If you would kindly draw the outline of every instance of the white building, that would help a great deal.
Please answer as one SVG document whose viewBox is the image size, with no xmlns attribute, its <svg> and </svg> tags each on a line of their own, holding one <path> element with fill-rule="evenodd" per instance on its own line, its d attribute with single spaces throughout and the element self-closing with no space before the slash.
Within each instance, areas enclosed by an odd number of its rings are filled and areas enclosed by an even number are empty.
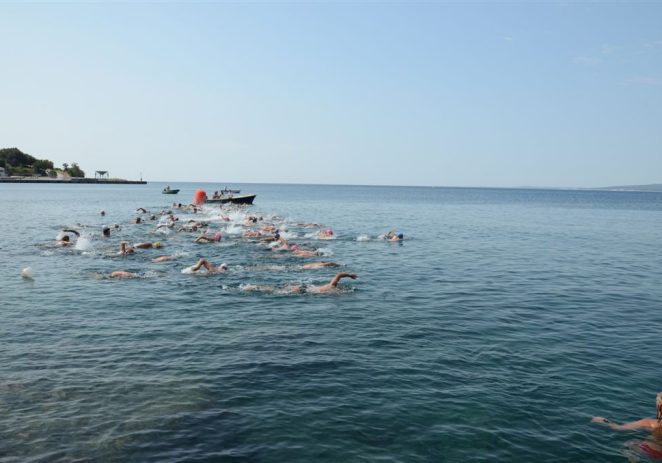
<svg viewBox="0 0 662 463">
<path fill-rule="evenodd" d="M 0 167 L 0 177 L 6 177 L 7 175 L 6 169 L 4 167 Z"/>
</svg>

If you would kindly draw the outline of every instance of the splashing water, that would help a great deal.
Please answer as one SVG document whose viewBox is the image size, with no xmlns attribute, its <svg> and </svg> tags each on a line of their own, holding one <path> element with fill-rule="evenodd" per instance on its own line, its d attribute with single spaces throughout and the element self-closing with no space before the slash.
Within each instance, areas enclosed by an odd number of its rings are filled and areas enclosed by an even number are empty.
<svg viewBox="0 0 662 463">
<path fill-rule="evenodd" d="M 83 235 L 84 236 L 80 236 L 77 240 L 74 248 L 79 251 L 89 251 L 93 249 L 93 247 L 91 241 L 87 236 Z"/>
</svg>

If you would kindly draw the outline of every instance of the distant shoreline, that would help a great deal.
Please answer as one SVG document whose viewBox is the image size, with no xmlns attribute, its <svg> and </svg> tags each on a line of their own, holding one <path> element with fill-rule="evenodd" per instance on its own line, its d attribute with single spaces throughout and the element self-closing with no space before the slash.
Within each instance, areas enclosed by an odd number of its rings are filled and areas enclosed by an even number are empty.
<svg viewBox="0 0 662 463">
<path fill-rule="evenodd" d="M 41 177 L 31 178 L 30 177 L 18 178 L 5 177 L 0 179 L 0 184 L 5 183 L 29 183 L 62 184 L 60 183 L 69 184 L 147 184 L 147 182 L 142 180 L 107 179 L 82 178 L 60 179 L 54 179 Z"/>
</svg>

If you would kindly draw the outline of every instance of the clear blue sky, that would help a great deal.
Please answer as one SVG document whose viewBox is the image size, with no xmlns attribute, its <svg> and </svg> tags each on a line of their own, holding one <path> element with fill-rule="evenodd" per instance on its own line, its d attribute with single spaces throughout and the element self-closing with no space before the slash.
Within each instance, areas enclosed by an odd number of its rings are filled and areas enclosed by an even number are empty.
<svg viewBox="0 0 662 463">
<path fill-rule="evenodd" d="M 0 4 L 0 147 L 17 147 L 30 154 L 60 163 L 77 161 L 88 174 L 103 169 L 118 177 L 171 181 L 259 182 L 475 186 L 598 186 L 662 182 L 662 3 L 545 2 L 471 3 L 268 3 Z"/>
</svg>

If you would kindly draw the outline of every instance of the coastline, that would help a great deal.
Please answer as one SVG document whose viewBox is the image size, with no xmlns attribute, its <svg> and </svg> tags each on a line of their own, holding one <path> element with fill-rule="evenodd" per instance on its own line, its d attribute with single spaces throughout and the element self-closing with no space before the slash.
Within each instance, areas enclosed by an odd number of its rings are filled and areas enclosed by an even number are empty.
<svg viewBox="0 0 662 463">
<path fill-rule="evenodd" d="M 50 183 L 81 184 L 147 184 L 147 182 L 142 180 L 109 179 L 80 178 L 62 179 L 53 179 L 40 177 L 32 178 L 29 177 L 19 178 L 4 177 L 6 178 L 0 178 L 0 184 L 5 183 L 45 183 L 52 184 Z"/>
</svg>

